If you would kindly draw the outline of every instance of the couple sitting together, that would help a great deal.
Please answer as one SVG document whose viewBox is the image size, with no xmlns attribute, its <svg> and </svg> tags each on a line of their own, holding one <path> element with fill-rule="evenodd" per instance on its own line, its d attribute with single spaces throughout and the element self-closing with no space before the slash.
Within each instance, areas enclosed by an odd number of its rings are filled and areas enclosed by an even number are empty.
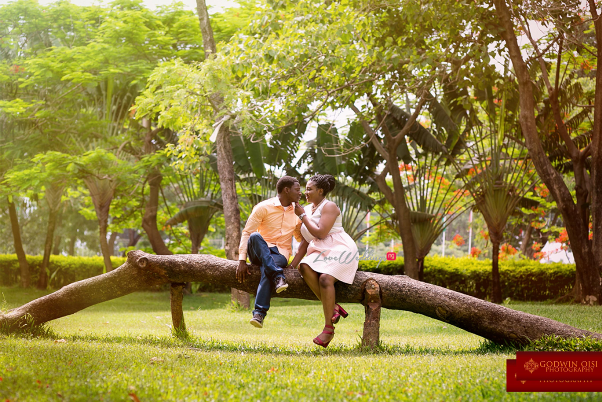
<svg viewBox="0 0 602 402">
<path fill-rule="evenodd" d="M 288 268 L 298 268 L 307 284 L 322 303 L 325 320 L 324 331 L 312 341 L 326 348 L 334 336 L 334 326 L 341 317 L 347 317 L 347 313 L 335 300 L 335 282 L 340 281 L 351 285 L 358 267 L 356 242 L 343 230 L 341 212 L 335 203 L 326 199 L 327 194 L 335 187 L 335 178 L 330 175 L 315 175 L 308 181 L 305 194 L 308 205 L 303 208 L 298 204 L 302 194 L 298 180 L 289 176 L 282 177 L 277 184 L 277 196 L 259 203 L 254 207 L 243 231 L 239 251 L 239 266 L 236 273 L 239 282 L 244 281 L 250 272 L 246 263 L 247 255 L 253 264 L 260 266 L 261 278 L 256 294 L 255 307 L 250 324 L 262 329 L 264 319 L 269 308 L 272 290 L 278 293 L 286 290 L 288 286 L 282 269 L 287 266 L 292 249 L 291 245 L 293 234 L 300 243 L 297 253 Z M 349 259 L 342 256 L 354 256 Z"/>
</svg>

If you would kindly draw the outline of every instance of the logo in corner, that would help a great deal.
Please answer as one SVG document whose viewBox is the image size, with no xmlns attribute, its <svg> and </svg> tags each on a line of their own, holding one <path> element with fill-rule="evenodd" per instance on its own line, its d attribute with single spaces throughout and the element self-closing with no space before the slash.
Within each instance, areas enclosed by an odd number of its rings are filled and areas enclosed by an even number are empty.
<svg viewBox="0 0 602 402">
<path fill-rule="evenodd" d="M 524 368 L 531 373 L 532 373 L 539 368 L 539 366 L 532 358 L 524 364 Z"/>
</svg>

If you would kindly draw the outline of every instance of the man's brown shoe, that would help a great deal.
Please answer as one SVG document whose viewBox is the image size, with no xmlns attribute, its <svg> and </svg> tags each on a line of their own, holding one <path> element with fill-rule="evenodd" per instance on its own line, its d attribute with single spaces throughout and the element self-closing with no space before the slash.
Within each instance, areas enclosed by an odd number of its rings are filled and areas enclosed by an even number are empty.
<svg viewBox="0 0 602 402">
<path fill-rule="evenodd" d="M 252 319 L 250 320 L 250 324 L 258 328 L 262 328 L 263 326 L 263 319 L 264 319 L 260 314 L 256 313 L 257 314 L 254 314 Z"/>
</svg>

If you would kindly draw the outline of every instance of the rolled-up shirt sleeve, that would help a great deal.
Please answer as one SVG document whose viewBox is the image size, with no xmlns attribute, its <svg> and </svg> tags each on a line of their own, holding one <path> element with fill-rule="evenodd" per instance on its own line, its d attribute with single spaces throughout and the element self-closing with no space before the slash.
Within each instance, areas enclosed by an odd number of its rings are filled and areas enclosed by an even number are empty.
<svg viewBox="0 0 602 402">
<path fill-rule="evenodd" d="M 300 243 L 303 239 L 301 232 L 301 229 L 302 223 L 300 220 L 299 222 L 296 226 L 293 233 L 295 239 Z"/>
<path fill-rule="evenodd" d="M 256 231 L 259 226 L 263 220 L 267 213 L 265 206 L 261 205 L 256 205 L 253 209 L 242 232 L 241 239 L 239 247 L 239 260 L 246 261 L 247 255 L 248 240 L 251 234 Z"/>
</svg>

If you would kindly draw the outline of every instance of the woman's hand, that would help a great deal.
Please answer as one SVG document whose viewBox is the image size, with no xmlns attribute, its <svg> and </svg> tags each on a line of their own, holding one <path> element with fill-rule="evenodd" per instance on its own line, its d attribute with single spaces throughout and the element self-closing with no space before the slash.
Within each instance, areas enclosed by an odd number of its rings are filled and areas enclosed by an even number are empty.
<svg viewBox="0 0 602 402">
<path fill-rule="evenodd" d="M 298 216 L 304 213 L 305 211 L 303 207 L 298 203 L 294 203 L 294 211 L 297 216 Z"/>
</svg>

